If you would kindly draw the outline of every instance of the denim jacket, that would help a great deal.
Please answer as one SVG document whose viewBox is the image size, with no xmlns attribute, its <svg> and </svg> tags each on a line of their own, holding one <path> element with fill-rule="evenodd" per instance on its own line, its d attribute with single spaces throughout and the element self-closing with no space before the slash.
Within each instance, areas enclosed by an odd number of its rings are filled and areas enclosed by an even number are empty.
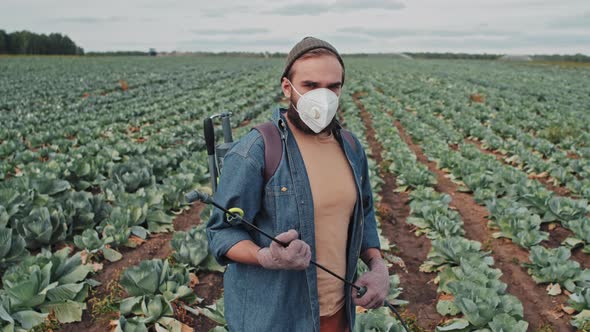
<svg viewBox="0 0 590 332">
<path fill-rule="evenodd" d="M 228 265 L 224 275 L 225 317 L 230 331 L 262 332 L 267 331 L 286 331 L 320 332 L 320 322 L 316 267 L 311 265 L 305 270 L 270 270 L 257 266 L 233 262 L 224 255 L 234 245 L 243 240 L 251 240 L 261 247 L 270 246 L 270 240 L 243 224 L 232 226 L 224 222 L 224 213 L 215 208 L 206 226 L 209 249 L 219 263 Z M 294 228 L 300 235 L 300 239 L 311 245 L 312 259 L 316 260 L 314 225 L 314 215 L 312 195 L 304 163 L 295 139 L 287 125 L 283 109 L 278 108 L 273 111 L 272 121 L 279 128 L 283 142 L 283 156 L 275 173 L 266 184 L 263 175 L 264 165 L 264 144 L 261 134 L 254 129 L 238 141 L 225 156 L 217 191 L 213 197 L 215 201 L 228 208 L 239 207 L 244 211 L 244 218 L 273 236 Z M 355 280 L 357 263 L 360 253 L 367 249 L 380 247 L 376 223 L 366 155 L 358 139 L 354 137 L 356 149 L 340 136 L 340 131 L 336 130 L 335 137 L 343 148 L 353 171 L 357 189 L 357 199 L 348 232 L 346 280 Z M 355 309 L 351 296 L 353 289 L 345 286 L 345 308 L 351 331 L 354 325 Z"/>
</svg>

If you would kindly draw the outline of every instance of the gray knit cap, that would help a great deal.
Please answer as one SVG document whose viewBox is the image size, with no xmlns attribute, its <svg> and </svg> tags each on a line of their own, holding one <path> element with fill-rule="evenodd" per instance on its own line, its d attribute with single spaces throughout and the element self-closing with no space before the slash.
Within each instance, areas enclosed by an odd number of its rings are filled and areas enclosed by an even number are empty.
<svg viewBox="0 0 590 332">
<path fill-rule="evenodd" d="M 295 61 L 304 54 L 309 51 L 315 49 L 320 48 L 324 48 L 329 50 L 333 52 L 342 66 L 343 70 L 343 82 L 344 80 L 344 64 L 342 59 L 340 55 L 336 49 L 332 45 L 325 41 L 309 36 L 304 38 L 294 46 L 288 54 L 286 63 L 285 68 L 281 77 L 281 82 L 283 77 L 287 77 L 289 71 Z"/>
</svg>

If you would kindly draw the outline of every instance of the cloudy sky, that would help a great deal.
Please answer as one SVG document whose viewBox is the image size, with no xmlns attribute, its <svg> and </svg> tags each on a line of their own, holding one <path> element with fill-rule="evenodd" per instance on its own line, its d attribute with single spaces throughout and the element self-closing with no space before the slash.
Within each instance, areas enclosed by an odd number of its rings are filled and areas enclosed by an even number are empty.
<svg viewBox="0 0 590 332">
<path fill-rule="evenodd" d="M 273 51 L 288 52 L 292 45 L 304 36 L 311 35 L 326 39 L 342 52 L 376 52 L 437 51 L 522 54 L 529 53 L 579 53 L 590 54 L 590 0 L 319 0 L 253 0 L 247 1 L 213 0 L 105 0 L 95 1 L 73 0 L 0 0 L 0 28 L 10 32 L 24 29 L 40 33 L 60 32 L 66 34 L 87 51 L 132 50 L 146 50 L 151 47 L 164 51 Z"/>
</svg>

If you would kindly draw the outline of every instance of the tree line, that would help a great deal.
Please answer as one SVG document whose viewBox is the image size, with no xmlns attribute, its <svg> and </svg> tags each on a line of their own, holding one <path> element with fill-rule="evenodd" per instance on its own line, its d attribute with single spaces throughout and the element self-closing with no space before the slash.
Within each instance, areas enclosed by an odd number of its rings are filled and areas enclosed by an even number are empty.
<svg viewBox="0 0 590 332">
<path fill-rule="evenodd" d="M 67 36 L 59 33 L 43 34 L 37 34 L 26 30 L 7 33 L 3 30 L 0 30 L 0 54 L 23 54 L 62 55 L 84 55 L 84 49 L 78 46 Z M 440 52 L 403 52 L 410 57 L 420 59 L 461 59 L 484 60 L 493 60 L 498 59 L 503 56 L 500 54 L 479 54 Z M 208 56 L 212 55 L 223 56 L 241 56 L 281 58 L 286 57 L 286 53 L 278 52 L 271 53 L 269 52 L 189 52 L 184 54 L 203 55 Z M 537 55 L 530 55 L 531 59 L 539 61 L 560 61 L 583 62 L 590 62 L 590 57 L 584 54 L 564 55 L 557 54 L 549 55 Z M 111 56 L 122 55 L 126 56 L 131 55 L 155 55 L 155 50 L 153 52 L 133 51 L 98 52 L 91 52 L 87 55 L 104 55 Z M 345 54 L 354 57 L 383 56 L 396 55 L 389 53 L 369 54 L 363 53 Z M 169 53 L 163 52 L 167 55 L 173 55 L 177 53 L 174 51 Z"/>
<path fill-rule="evenodd" d="M 99 52 L 93 51 L 91 52 L 86 52 L 85 55 L 90 56 L 146 56 L 150 54 L 148 52 L 140 51 L 111 51 Z"/>
<path fill-rule="evenodd" d="M 30 55 L 34 54 L 51 55 L 84 55 L 84 49 L 78 46 L 67 36 L 59 33 L 43 34 L 37 34 L 26 30 L 7 33 L 3 30 L 0 30 L 0 54 L 21 54 Z"/>
<path fill-rule="evenodd" d="M 557 54 L 553 55 L 534 55 L 531 57 L 535 60 L 544 61 L 555 61 L 578 62 L 590 62 L 590 56 L 587 56 L 583 54 L 577 53 L 578 54 L 570 55 L 561 55 Z"/>
<path fill-rule="evenodd" d="M 500 59 L 504 54 L 484 54 L 456 53 L 415 52 L 404 52 L 413 58 L 432 59 L 461 59 L 484 60 L 493 60 Z M 534 54 L 529 56 L 532 60 L 543 61 L 555 61 L 578 62 L 590 62 L 590 57 L 586 55 L 578 53 L 578 54 L 569 55 L 565 54 Z"/>
</svg>

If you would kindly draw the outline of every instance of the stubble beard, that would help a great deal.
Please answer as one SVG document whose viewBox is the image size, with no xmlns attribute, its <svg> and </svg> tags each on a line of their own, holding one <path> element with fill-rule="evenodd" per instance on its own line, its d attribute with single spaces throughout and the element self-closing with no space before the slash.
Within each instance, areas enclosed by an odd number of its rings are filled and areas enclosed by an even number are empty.
<svg viewBox="0 0 590 332">
<path fill-rule="evenodd" d="M 289 106 L 287 112 L 287 116 L 292 124 L 298 129 L 306 134 L 315 135 L 330 133 L 335 129 L 336 129 L 338 125 L 338 121 L 336 115 L 334 117 L 331 121 L 326 128 L 323 129 L 320 133 L 316 133 L 304 123 L 294 106 L 295 102 L 291 96 Z M 340 104 L 337 109 L 336 114 L 338 114 L 340 110 Z"/>
</svg>

